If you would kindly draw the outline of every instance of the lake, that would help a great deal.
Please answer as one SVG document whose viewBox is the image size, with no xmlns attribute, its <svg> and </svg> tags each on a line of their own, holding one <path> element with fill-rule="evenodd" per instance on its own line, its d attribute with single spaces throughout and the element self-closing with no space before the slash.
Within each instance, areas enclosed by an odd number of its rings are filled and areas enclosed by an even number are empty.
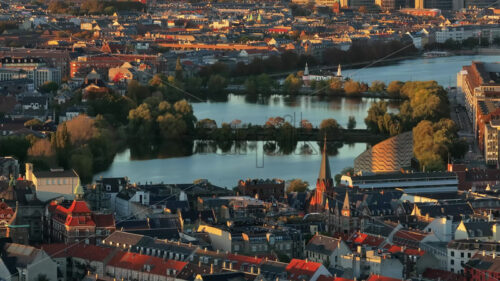
<svg viewBox="0 0 500 281">
<path fill-rule="evenodd" d="M 118 177 L 127 176 L 133 182 L 189 183 L 196 179 L 205 178 L 215 185 L 234 187 L 239 179 L 254 178 L 281 178 L 286 180 L 296 178 L 300 178 L 314 184 L 318 174 L 321 157 L 316 143 L 308 143 L 306 154 L 302 148 L 305 143 L 299 143 L 295 153 L 285 155 L 280 153 L 266 154 L 263 148 L 264 142 L 249 142 L 244 150 L 232 149 L 230 153 L 224 153 L 219 149 L 202 152 L 193 145 L 193 155 L 168 158 L 168 155 L 157 155 L 162 158 L 146 160 L 133 160 L 129 149 L 117 155 L 110 169 L 97 175 L 105 177 Z M 198 119 L 208 118 L 213 119 L 219 124 L 237 119 L 244 123 L 263 124 L 270 117 L 281 116 L 294 124 L 299 124 L 301 119 L 306 119 L 316 126 L 325 118 L 335 118 L 342 126 L 346 126 L 349 116 L 354 116 L 357 121 L 357 128 L 365 128 L 363 120 L 369 107 L 377 99 L 365 98 L 324 98 L 316 96 L 304 96 L 292 97 L 274 96 L 258 101 L 248 101 L 244 96 L 230 95 L 226 102 L 213 102 L 193 103 L 193 109 Z M 407 81 L 412 80 L 435 80 L 445 87 L 456 86 L 456 75 L 463 65 L 468 65 L 473 60 L 489 62 L 500 61 L 500 56 L 455 56 L 438 58 L 425 58 L 401 61 L 392 65 L 359 69 L 344 70 L 343 75 L 352 79 L 370 83 L 376 79 L 387 83 L 393 80 Z M 352 166 L 354 158 L 367 148 L 367 144 L 358 143 L 349 145 L 344 144 L 335 155 L 330 156 L 330 162 L 333 174 L 340 172 L 344 167 Z"/>
</svg>

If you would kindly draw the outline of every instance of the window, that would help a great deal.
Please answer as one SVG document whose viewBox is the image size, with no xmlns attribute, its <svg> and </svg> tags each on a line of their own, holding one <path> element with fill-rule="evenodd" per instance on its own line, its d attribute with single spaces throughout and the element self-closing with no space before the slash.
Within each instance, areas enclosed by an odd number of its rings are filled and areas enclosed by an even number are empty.
<svg viewBox="0 0 500 281">
<path fill-rule="evenodd" d="M 464 258 L 464 252 L 461 252 L 461 258 Z"/>
<path fill-rule="evenodd" d="M 468 258 L 471 258 L 471 253 L 469 251 L 468 256 Z"/>
<path fill-rule="evenodd" d="M 454 265 L 454 261 L 453 258 L 450 262 L 451 265 Z"/>
<path fill-rule="evenodd" d="M 454 251 L 451 251 L 451 256 L 454 257 Z"/>
</svg>

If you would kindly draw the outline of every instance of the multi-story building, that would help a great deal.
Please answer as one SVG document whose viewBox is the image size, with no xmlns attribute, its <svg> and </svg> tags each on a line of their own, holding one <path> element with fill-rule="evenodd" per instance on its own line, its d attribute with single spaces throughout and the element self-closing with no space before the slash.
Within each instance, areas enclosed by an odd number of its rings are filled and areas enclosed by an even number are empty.
<svg viewBox="0 0 500 281">
<path fill-rule="evenodd" d="M 495 122 L 500 119 L 500 102 L 496 102 L 489 100 L 479 100 L 477 103 L 477 107 L 474 127 L 474 131 L 477 132 L 478 145 L 481 150 L 484 151 L 486 143 L 487 137 L 488 137 L 485 133 L 485 128 L 491 121 Z"/>
<path fill-rule="evenodd" d="M 378 252 L 374 250 L 365 250 L 362 246 L 358 246 L 358 251 L 356 252 L 341 256 L 340 262 L 340 266 L 346 270 L 350 270 L 355 278 L 358 278 L 372 274 L 380 275 L 382 274 L 387 277 L 396 278 L 403 278 L 403 265 L 399 259 L 392 257 L 390 253 L 386 252 Z"/>
<path fill-rule="evenodd" d="M 484 149 L 484 153 L 485 161 L 487 165 L 499 165 L 499 140 L 500 120 L 496 119 L 492 120 L 484 126 L 484 146 L 479 146 Z"/>
<path fill-rule="evenodd" d="M 430 193 L 453 192 L 457 191 L 458 183 L 457 174 L 450 172 L 416 172 L 412 173 L 381 173 L 370 175 L 353 176 L 343 175 L 341 179 L 342 184 L 349 187 L 355 187 L 366 190 L 374 189 L 383 190 L 389 190 L 399 188 L 403 189 L 405 193 Z"/>
<path fill-rule="evenodd" d="M 2 253 L 2 257 L 0 260 L 0 275 L 2 280 L 8 280 L 15 281 L 19 280 L 32 281 L 40 280 L 41 275 L 47 280 L 58 280 L 58 268 L 56 262 L 42 249 L 38 249 L 34 247 L 15 243 L 4 243 L 0 249 Z"/>
<path fill-rule="evenodd" d="M 86 244 L 99 244 L 115 230 L 115 222 L 113 214 L 107 214 L 95 213 L 90 210 L 86 202 L 82 200 L 83 196 L 83 191 L 80 186 L 75 192 L 76 198 L 68 208 L 53 201 L 48 207 L 48 211 L 49 215 L 47 219 L 48 240 L 52 242 L 62 242 L 66 244 L 70 244 L 82 242 Z"/>
<path fill-rule="evenodd" d="M 465 275 L 468 281 L 491 281 L 500 280 L 500 256 L 496 254 L 488 255 L 482 253 L 478 253 L 470 259 L 466 264 L 465 269 Z"/>
<path fill-rule="evenodd" d="M 70 54 L 68 50 L 40 49 L 18 48 L 3 50 L 0 51 L 0 57 L 5 59 L 10 58 L 20 58 L 21 60 L 28 59 L 33 59 L 33 62 L 28 61 L 19 63 L 30 65 L 36 63 L 38 67 L 46 66 L 60 69 L 61 75 L 63 77 L 69 77 L 69 72 Z M 2 59 L 2 64 L 0 67 L 19 68 L 11 62 L 5 62 L 7 66 L 5 66 Z"/>
<path fill-rule="evenodd" d="M 80 183 L 79 177 L 74 170 L 51 169 L 50 171 L 40 171 L 34 172 L 32 163 L 26 163 L 26 180 L 33 182 L 36 189 L 37 197 L 42 200 L 49 200 L 59 196 L 63 196 L 67 199 L 74 199 L 74 190 Z"/>
<path fill-rule="evenodd" d="M 447 246 L 447 255 L 448 259 L 447 264 L 447 270 L 456 273 L 464 274 L 464 265 L 474 256 L 478 253 L 490 255 L 496 254 L 500 254 L 500 242 L 485 242 L 474 240 L 454 240 L 449 242 Z"/>
<path fill-rule="evenodd" d="M 54 82 L 58 84 L 62 83 L 61 82 L 61 73 L 60 69 L 56 68 L 46 67 L 41 67 L 33 70 L 28 73 L 28 78 L 32 79 L 34 83 L 34 87 L 37 88 L 43 85 L 44 83 L 49 82 Z"/>
<path fill-rule="evenodd" d="M 0 81 L 6 81 L 10 80 L 27 78 L 27 72 L 19 69 L 4 68 L 0 68 Z"/>
<path fill-rule="evenodd" d="M 498 140 L 495 139 L 496 133 L 494 132 L 496 121 L 490 123 L 491 120 L 500 118 L 500 110 L 498 110 L 498 102 L 500 102 L 500 63 L 494 63 L 474 62 L 469 66 L 464 66 L 457 76 L 457 86 L 463 94 L 466 109 L 469 118 L 472 122 L 474 133 L 474 137 L 478 139 L 480 148 L 485 154 L 486 160 L 488 164 L 495 165 L 498 161 L 498 152 L 493 152 L 497 146 Z"/>
<path fill-rule="evenodd" d="M 250 255 L 265 255 L 270 252 L 274 252 L 286 255 L 290 257 L 299 257 L 303 255 L 304 249 L 302 238 L 302 234 L 297 230 L 288 227 L 276 228 L 254 226 L 240 227 L 213 226 L 204 224 L 200 224 L 198 228 L 198 232 L 205 232 L 210 237 L 211 243 L 213 248 L 218 250 Z"/>
<path fill-rule="evenodd" d="M 337 267 L 340 263 L 341 256 L 351 254 L 350 250 L 346 243 L 339 238 L 335 238 L 327 236 L 317 234 L 306 244 L 305 252 L 307 259 L 312 261 L 321 263 L 326 264 L 330 267 Z"/>
<path fill-rule="evenodd" d="M 28 57 L 4 57 L 0 59 L 0 68 L 11 69 L 28 71 L 32 71 L 40 67 L 45 67 L 46 63 L 40 58 L 36 58 L 27 56 Z"/>
</svg>

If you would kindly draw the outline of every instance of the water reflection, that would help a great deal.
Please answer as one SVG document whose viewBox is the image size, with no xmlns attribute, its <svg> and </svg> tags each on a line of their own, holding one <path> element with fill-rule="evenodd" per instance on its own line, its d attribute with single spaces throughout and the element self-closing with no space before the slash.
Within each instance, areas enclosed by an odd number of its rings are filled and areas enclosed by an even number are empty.
<svg viewBox="0 0 500 281">
<path fill-rule="evenodd" d="M 131 161 L 140 160 L 163 159 L 191 156 L 195 154 L 209 154 L 232 155 L 244 155 L 257 152 L 262 150 L 267 156 L 305 155 L 321 154 L 320 147 L 323 147 L 323 141 L 314 142 L 308 141 L 286 141 L 281 143 L 277 141 L 224 141 L 222 142 L 210 140 L 197 140 L 180 142 L 167 141 L 155 143 L 133 143 L 129 144 L 130 156 Z M 351 148 L 355 145 L 354 143 L 332 142 L 327 142 L 327 154 L 331 156 L 337 156 L 345 144 Z M 368 147 L 373 144 L 367 144 Z"/>
<path fill-rule="evenodd" d="M 346 128 L 349 116 L 354 116 L 357 121 L 357 128 L 366 128 L 363 120 L 366 116 L 368 109 L 372 103 L 381 100 L 374 98 L 347 97 L 303 96 L 282 95 L 260 96 L 250 96 L 230 94 L 227 102 L 223 102 L 209 101 L 201 103 L 193 103 L 194 112 L 198 119 L 210 118 L 214 120 L 219 124 L 224 122 L 229 123 L 234 120 L 238 119 L 245 123 L 259 124 L 263 126 L 269 117 L 274 117 L 279 116 L 283 117 L 287 116 L 287 121 L 298 126 L 302 119 L 308 120 L 315 126 L 319 126 L 322 120 L 330 118 L 336 119 L 340 124 Z M 400 101 L 390 101 L 390 107 L 396 108 Z"/>
</svg>

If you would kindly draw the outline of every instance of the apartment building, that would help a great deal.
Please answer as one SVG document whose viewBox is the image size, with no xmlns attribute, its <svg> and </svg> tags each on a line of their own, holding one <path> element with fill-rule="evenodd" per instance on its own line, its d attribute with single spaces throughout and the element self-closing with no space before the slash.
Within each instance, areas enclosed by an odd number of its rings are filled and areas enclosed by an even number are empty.
<svg viewBox="0 0 500 281">
<path fill-rule="evenodd" d="M 457 88 L 460 89 L 464 96 L 464 101 L 468 116 L 472 123 L 474 128 L 474 132 L 477 137 L 477 128 L 476 121 L 478 101 L 500 101 L 500 63 L 488 63 L 473 61 L 470 66 L 463 66 L 462 71 L 459 72 L 457 76 Z"/>
<path fill-rule="evenodd" d="M 494 242 L 480 242 L 471 238 L 470 240 L 454 240 L 450 242 L 447 246 L 447 255 L 448 259 L 447 266 L 447 270 L 455 273 L 459 273 L 463 274 L 464 270 L 464 264 L 468 262 L 474 255 L 478 253 L 490 255 L 500 253 L 500 243 Z"/>
</svg>

